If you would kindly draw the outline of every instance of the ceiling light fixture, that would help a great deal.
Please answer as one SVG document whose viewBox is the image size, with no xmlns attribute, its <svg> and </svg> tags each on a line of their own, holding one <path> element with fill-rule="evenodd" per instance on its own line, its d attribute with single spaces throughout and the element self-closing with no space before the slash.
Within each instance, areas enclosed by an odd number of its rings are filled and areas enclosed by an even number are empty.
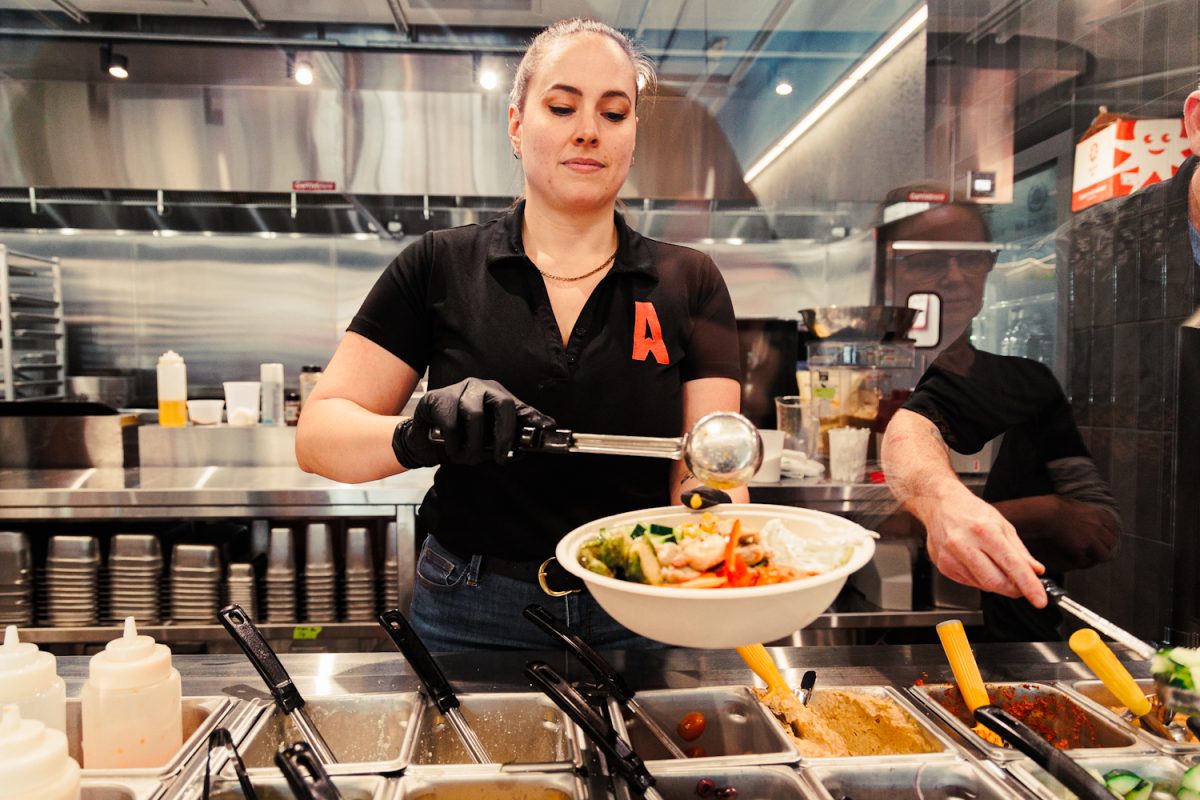
<svg viewBox="0 0 1200 800">
<path fill-rule="evenodd" d="M 482 88 L 488 91 L 494 90 L 499 85 L 499 77 L 496 71 L 490 68 L 482 68 L 479 73 L 479 83 Z"/>
<path fill-rule="evenodd" d="M 784 79 L 778 82 L 775 87 L 775 93 L 780 96 L 789 96 L 793 91 L 793 86 L 788 80 Z"/>
<path fill-rule="evenodd" d="M 125 79 L 129 77 L 128 63 L 128 59 L 125 55 L 113 52 L 111 44 L 105 44 L 101 46 L 101 68 L 111 76 L 118 79 Z"/>
<path fill-rule="evenodd" d="M 314 81 L 314 71 L 311 63 L 306 59 L 302 58 L 298 58 L 296 54 L 292 52 L 286 53 L 287 63 L 287 76 L 303 86 L 310 86 Z"/>
<path fill-rule="evenodd" d="M 791 129 L 756 162 L 747 170 L 744 179 L 749 184 L 847 95 L 877 67 L 913 35 L 925 26 L 928 16 L 928 6 L 923 4 L 870 52 Z"/>
</svg>

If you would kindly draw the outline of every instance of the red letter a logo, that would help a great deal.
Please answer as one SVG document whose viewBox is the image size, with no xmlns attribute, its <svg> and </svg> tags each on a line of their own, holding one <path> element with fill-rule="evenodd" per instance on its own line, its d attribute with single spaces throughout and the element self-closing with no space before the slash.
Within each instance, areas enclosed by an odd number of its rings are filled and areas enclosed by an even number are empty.
<svg viewBox="0 0 1200 800">
<path fill-rule="evenodd" d="M 648 355 L 653 355 L 657 363 L 664 365 L 669 365 L 669 358 L 666 346 L 663 340 L 660 322 L 651 302 L 635 302 L 635 316 L 633 340 L 633 360 L 646 361 Z"/>
</svg>

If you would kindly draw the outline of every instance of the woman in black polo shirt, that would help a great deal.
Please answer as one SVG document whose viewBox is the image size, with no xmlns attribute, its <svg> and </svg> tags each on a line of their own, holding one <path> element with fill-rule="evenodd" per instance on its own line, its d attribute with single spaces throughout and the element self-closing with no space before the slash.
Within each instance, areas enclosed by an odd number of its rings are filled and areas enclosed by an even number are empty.
<svg viewBox="0 0 1200 800">
<path fill-rule="evenodd" d="M 738 409 L 740 372 L 734 314 L 726 287 L 713 261 L 697 251 L 650 240 L 629 229 L 614 207 L 633 160 L 638 94 L 653 82 L 653 69 L 622 34 L 601 23 L 579 19 L 560 22 L 540 34 L 524 56 L 514 81 L 507 134 L 524 171 L 524 200 L 488 223 L 426 234 L 389 265 L 366 299 L 304 409 L 296 442 L 300 467 L 347 483 L 372 480 L 412 468 L 438 466 L 434 486 L 420 508 L 421 525 L 430 533 L 419 557 L 412 620 L 432 650 L 545 647 L 544 635 L 522 620 L 520 610 L 530 602 L 548 603 L 598 647 L 628 647 L 646 644 L 607 616 L 585 593 L 551 603 L 536 584 L 536 569 L 563 535 L 587 521 L 626 510 L 669 504 L 694 482 L 680 462 L 615 456 L 531 454 L 508 459 L 515 434 L 523 425 L 552 425 L 590 433 L 677 436 L 707 412 Z M 397 417 L 426 367 L 430 389 L 410 420 Z M 445 445 L 430 442 L 433 427 L 444 432 Z"/>
</svg>

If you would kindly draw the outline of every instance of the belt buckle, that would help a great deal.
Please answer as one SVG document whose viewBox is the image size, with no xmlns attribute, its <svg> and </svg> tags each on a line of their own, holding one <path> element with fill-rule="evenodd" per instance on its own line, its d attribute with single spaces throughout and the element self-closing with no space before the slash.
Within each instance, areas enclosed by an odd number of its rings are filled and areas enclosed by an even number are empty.
<svg viewBox="0 0 1200 800">
<path fill-rule="evenodd" d="M 547 571 L 552 562 L 556 562 L 556 556 L 551 557 L 542 562 L 538 569 L 537 576 L 539 586 L 546 595 L 553 597 L 563 597 L 582 591 L 579 589 L 555 590 L 549 586 L 547 578 Z"/>
</svg>

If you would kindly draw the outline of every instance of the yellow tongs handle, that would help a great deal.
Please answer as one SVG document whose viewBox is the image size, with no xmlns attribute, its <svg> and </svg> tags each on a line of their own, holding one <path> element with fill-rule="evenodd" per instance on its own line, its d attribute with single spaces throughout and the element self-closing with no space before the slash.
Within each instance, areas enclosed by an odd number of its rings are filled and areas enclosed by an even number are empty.
<svg viewBox="0 0 1200 800">
<path fill-rule="evenodd" d="M 791 691 L 765 647 L 761 644 L 738 646 L 736 650 L 753 672 L 766 683 L 769 690 L 773 693 L 790 693 Z"/>
<path fill-rule="evenodd" d="M 936 628 L 959 689 L 969 710 L 973 714 L 976 709 L 989 704 L 990 700 L 962 624 L 960 620 L 955 619 L 939 623 Z"/>
<path fill-rule="evenodd" d="M 1077 654 L 1113 695 L 1137 717 L 1143 717 L 1151 713 L 1151 703 L 1128 671 L 1119 661 L 1107 644 L 1103 642 L 1097 632 L 1090 628 L 1081 628 L 1069 637 L 1069 646 Z"/>
</svg>

